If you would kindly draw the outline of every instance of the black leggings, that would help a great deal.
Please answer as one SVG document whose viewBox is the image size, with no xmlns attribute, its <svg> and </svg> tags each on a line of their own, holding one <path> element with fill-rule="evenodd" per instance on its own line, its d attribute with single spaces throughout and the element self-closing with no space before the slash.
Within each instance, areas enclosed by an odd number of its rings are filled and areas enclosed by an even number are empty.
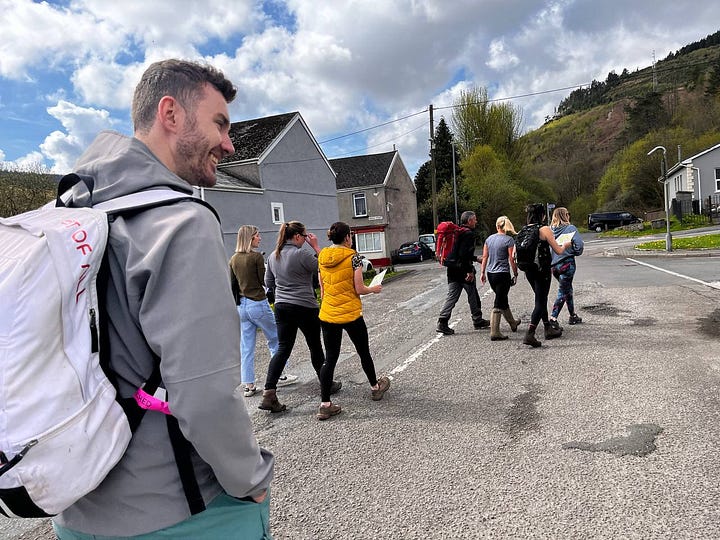
<svg viewBox="0 0 720 540">
<path fill-rule="evenodd" d="M 340 352 L 343 328 L 345 330 L 353 343 L 361 361 L 362 368 L 371 386 L 377 385 L 375 366 L 369 348 L 369 341 L 367 328 L 362 316 L 350 323 L 337 324 L 321 321 L 323 339 L 326 353 L 325 361 L 320 372 L 321 401 L 326 402 L 330 401 L 330 391 L 333 380 L 335 368 Z"/>
<path fill-rule="evenodd" d="M 509 272 L 500 272 L 494 273 L 488 272 L 487 276 L 490 286 L 495 293 L 494 308 L 504 310 L 509 309 L 509 305 L 508 296 L 511 285 L 511 278 Z"/>
<path fill-rule="evenodd" d="M 548 322 L 548 311 L 547 309 L 548 297 L 551 284 L 551 274 L 549 270 L 544 271 L 541 270 L 537 271 L 526 271 L 526 277 L 530 285 L 534 292 L 534 308 L 531 315 L 530 325 L 537 326 L 540 321 Z"/>
<path fill-rule="evenodd" d="M 310 352 L 312 365 L 319 377 L 321 368 L 324 364 L 325 358 L 322 348 L 320 333 L 319 308 L 312 308 L 286 303 L 275 303 L 275 315 L 278 337 L 278 349 L 270 361 L 265 386 L 266 390 L 276 389 L 278 380 L 282 373 L 293 349 L 298 329 L 302 332 Z"/>
</svg>

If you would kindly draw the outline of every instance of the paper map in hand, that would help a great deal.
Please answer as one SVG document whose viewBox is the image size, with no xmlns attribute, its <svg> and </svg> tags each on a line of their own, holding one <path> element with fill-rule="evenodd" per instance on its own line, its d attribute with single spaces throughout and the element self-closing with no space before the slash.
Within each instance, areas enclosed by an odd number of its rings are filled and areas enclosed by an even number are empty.
<svg viewBox="0 0 720 540">
<path fill-rule="evenodd" d="M 571 241 L 575 233 L 575 231 L 571 231 L 573 232 L 562 234 L 556 238 L 557 243 L 562 246 L 565 242 Z"/>
</svg>

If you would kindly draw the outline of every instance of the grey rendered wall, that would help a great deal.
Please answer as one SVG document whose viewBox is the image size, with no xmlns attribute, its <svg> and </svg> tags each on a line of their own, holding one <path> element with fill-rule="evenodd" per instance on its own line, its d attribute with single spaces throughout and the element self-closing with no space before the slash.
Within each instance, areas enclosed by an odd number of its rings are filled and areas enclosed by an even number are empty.
<svg viewBox="0 0 720 540">
<path fill-rule="evenodd" d="M 282 203 L 285 221 L 298 220 L 305 224 L 306 228 L 318 236 L 322 247 L 327 244 L 327 227 L 339 219 L 334 175 L 301 123 L 297 122 L 260 165 L 260 175 L 264 192 L 204 190 L 205 198 L 216 210 L 220 216 L 225 247 L 229 258 L 235 250 L 237 231 L 241 225 L 250 224 L 257 226 L 262 236 L 260 250 L 269 253 L 274 249 L 280 225 L 272 222 L 271 203 Z"/>
<path fill-rule="evenodd" d="M 709 195 L 714 195 L 717 193 L 715 179 L 715 168 L 720 168 L 720 148 L 694 159 L 693 166 L 700 168 L 700 188 L 699 197 L 703 199 L 703 208 L 705 207 L 705 203 Z"/>
<path fill-rule="evenodd" d="M 386 197 L 389 204 L 388 221 L 388 226 L 386 230 L 386 241 L 391 251 L 397 249 L 402 243 L 416 241 L 418 237 L 417 203 L 414 186 L 406 170 L 400 160 L 396 160 L 387 183 Z"/>
<path fill-rule="evenodd" d="M 302 123 L 297 121 L 261 164 L 262 183 L 268 197 L 266 212 L 270 213 L 270 203 L 282 203 L 285 221 L 297 220 L 305 224 L 306 228 L 320 238 L 322 246 L 328 245 L 326 231 L 332 223 L 339 220 L 335 176 L 323 156 L 318 150 Z"/>
</svg>

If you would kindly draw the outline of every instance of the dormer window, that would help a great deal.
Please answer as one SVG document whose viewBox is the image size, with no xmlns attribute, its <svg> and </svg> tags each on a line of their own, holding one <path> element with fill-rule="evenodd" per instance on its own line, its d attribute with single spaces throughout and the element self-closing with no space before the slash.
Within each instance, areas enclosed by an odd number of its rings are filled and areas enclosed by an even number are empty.
<svg viewBox="0 0 720 540">
<path fill-rule="evenodd" d="M 367 217 L 367 209 L 366 198 L 364 193 L 354 193 L 353 197 L 354 217 Z"/>
</svg>

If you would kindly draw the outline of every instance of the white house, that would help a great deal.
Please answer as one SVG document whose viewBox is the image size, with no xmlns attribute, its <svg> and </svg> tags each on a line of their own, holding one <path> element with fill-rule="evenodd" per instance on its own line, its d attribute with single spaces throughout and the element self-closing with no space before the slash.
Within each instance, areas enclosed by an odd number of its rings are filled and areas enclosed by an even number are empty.
<svg viewBox="0 0 720 540">
<path fill-rule="evenodd" d="M 669 194 L 670 200 L 678 198 L 678 192 L 687 192 L 692 194 L 693 201 L 698 201 L 700 213 L 706 213 L 710 207 L 715 206 L 720 202 L 720 143 L 712 147 L 681 161 L 669 169 L 667 173 Z"/>
</svg>

